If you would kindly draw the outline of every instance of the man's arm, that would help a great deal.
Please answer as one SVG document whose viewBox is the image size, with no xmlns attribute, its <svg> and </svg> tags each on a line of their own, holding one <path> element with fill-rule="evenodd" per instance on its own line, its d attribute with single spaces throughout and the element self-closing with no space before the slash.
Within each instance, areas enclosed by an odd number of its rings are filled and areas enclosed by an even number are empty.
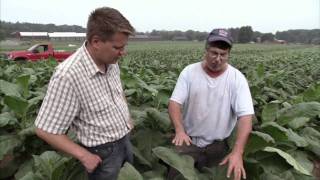
<svg viewBox="0 0 320 180">
<path fill-rule="evenodd" d="M 172 143 L 179 146 L 183 145 L 183 143 L 185 143 L 189 146 L 192 142 L 190 138 L 186 133 L 183 126 L 182 120 L 181 105 L 178 103 L 174 101 L 170 100 L 168 109 L 170 118 L 174 126 L 175 130 L 175 136 L 173 140 L 172 139 Z"/>
<path fill-rule="evenodd" d="M 84 148 L 77 144 L 72 141 L 68 136 L 63 134 L 61 135 L 52 134 L 42 130 L 38 128 L 36 128 L 36 134 L 42 139 L 55 148 L 64 152 L 72 156 L 80 161 L 85 167 L 88 172 L 92 172 L 98 165 L 98 164 L 102 162 L 101 158 L 97 155 L 91 153 Z"/>
<path fill-rule="evenodd" d="M 243 155 L 245 147 L 246 144 L 249 136 L 252 129 L 252 115 L 247 115 L 239 118 L 238 122 L 237 135 L 236 141 L 233 148 L 231 153 L 219 164 L 221 165 L 225 165 L 228 161 L 228 168 L 227 177 L 229 177 L 233 170 L 235 180 L 240 180 L 242 176 L 245 180 L 246 176 L 246 173 L 243 164 Z"/>
</svg>

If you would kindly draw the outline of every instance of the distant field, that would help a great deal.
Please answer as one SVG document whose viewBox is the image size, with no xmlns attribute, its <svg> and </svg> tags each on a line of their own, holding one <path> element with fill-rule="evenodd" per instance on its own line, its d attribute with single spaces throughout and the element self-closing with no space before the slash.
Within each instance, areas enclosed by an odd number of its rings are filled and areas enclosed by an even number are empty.
<svg viewBox="0 0 320 180">
<path fill-rule="evenodd" d="M 136 41 L 132 41 L 128 43 L 128 50 L 145 50 L 157 48 L 158 49 L 177 48 L 175 47 L 184 48 L 196 48 L 203 49 L 204 45 L 204 42 L 190 41 Z M 292 48 L 300 48 L 309 47 L 313 45 L 288 45 L 266 44 L 234 44 L 234 51 L 238 51 L 245 50 L 249 48 L 252 50 L 260 50 L 258 49 L 269 50 L 283 49 Z M 41 43 L 42 41 L 19 42 L 15 41 L 15 43 L 10 43 L 0 42 L 0 53 L 15 50 L 25 50 L 37 43 Z M 68 50 L 72 51 L 78 48 L 82 45 L 82 42 L 52 42 L 55 48 L 61 50 Z M 75 45 L 77 46 L 71 47 L 67 45 Z"/>
</svg>

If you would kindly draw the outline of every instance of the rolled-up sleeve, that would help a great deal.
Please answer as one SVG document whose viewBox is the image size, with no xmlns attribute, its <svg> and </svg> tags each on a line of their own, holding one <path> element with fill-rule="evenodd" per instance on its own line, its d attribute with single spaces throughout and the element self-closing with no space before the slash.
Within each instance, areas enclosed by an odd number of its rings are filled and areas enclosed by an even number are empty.
<svg viewBox="0 0 320 180">
<path fill-rule="evenodd" d="M 234 110 L 237 117 L 238 118 L 240 118 L 242 116 L 249 115 L 253 115 L 254 113 L 254 111 L 252 99 L 248 83 L 246 79 L 243 75 L 241 75 L 237 82 L 237 84 L 235 100 L 232 105 Z"/>
</svg>

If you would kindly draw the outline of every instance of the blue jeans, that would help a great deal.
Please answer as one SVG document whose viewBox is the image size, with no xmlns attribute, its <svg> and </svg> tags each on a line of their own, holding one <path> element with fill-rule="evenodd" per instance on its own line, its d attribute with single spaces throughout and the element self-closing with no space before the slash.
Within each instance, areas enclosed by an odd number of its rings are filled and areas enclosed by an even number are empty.
<svg viewBox="0 0 320 180">
<path fill-rule="evenodd" d="M 84 147 L 92 153 L 97 154 L 102 159 L 102 163 L 99 165 L 97 167 L 92 173 L 88 173 L 88 176 L 89 180 L 116 180 L 118 176 L 120 170 L 123 165 L 126 161 L 133 164 L 133 160 L 132 145 L 131 145 L 129 136 L 128 134 L 119 140 L 112 142 L 107 143 L 93 147 Z"/>
</svg>

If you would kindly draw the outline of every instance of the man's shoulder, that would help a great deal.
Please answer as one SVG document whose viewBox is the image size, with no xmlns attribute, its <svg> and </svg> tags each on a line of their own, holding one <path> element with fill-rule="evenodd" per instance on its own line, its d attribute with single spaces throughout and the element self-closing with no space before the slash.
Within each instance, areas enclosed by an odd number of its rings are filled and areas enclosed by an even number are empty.
<svg viewBox="0 0 320 180">
<path fill-rule="evenodd" d="M 245 76 L 240 70 L 233 66 L 229 64 L 228 66 L 229 70 L 229 72 L 235 76 L 237 78 L 245 78 Z"/>
<path fill-rule="evenodd" d="M 183 70 L 185 72 L 190 72 L 198 70 L 200 67 L 201 69 L 201 62 L 195 62 L 197 63 L 193 63 L 186 66 Z"/>
<path fill-rule="evenodd" d="M 77 73 L 81 68 L 82 64 L 81 66 L 82 55 L 80 51 L 82 50 L 78 49 L 73 55 L 68 58 L 63 62 L 58 65 L 55 69 L 55 71 L 54 75 L 56 76 L 60 76 L 71 77 L 77 74 Z"/>
<path fill-rule="evenodd" d="M 242 85 L 247 83 L 247 80 L 244 74 L 239 70 L 231 65 L 229 65 L 229 75 L 227 79 L 231 84 L 232 86 L 230 87 L 235 87 L 232 89 L 236 90 L 238 87 L 242 86 Z"/>
</svg>

